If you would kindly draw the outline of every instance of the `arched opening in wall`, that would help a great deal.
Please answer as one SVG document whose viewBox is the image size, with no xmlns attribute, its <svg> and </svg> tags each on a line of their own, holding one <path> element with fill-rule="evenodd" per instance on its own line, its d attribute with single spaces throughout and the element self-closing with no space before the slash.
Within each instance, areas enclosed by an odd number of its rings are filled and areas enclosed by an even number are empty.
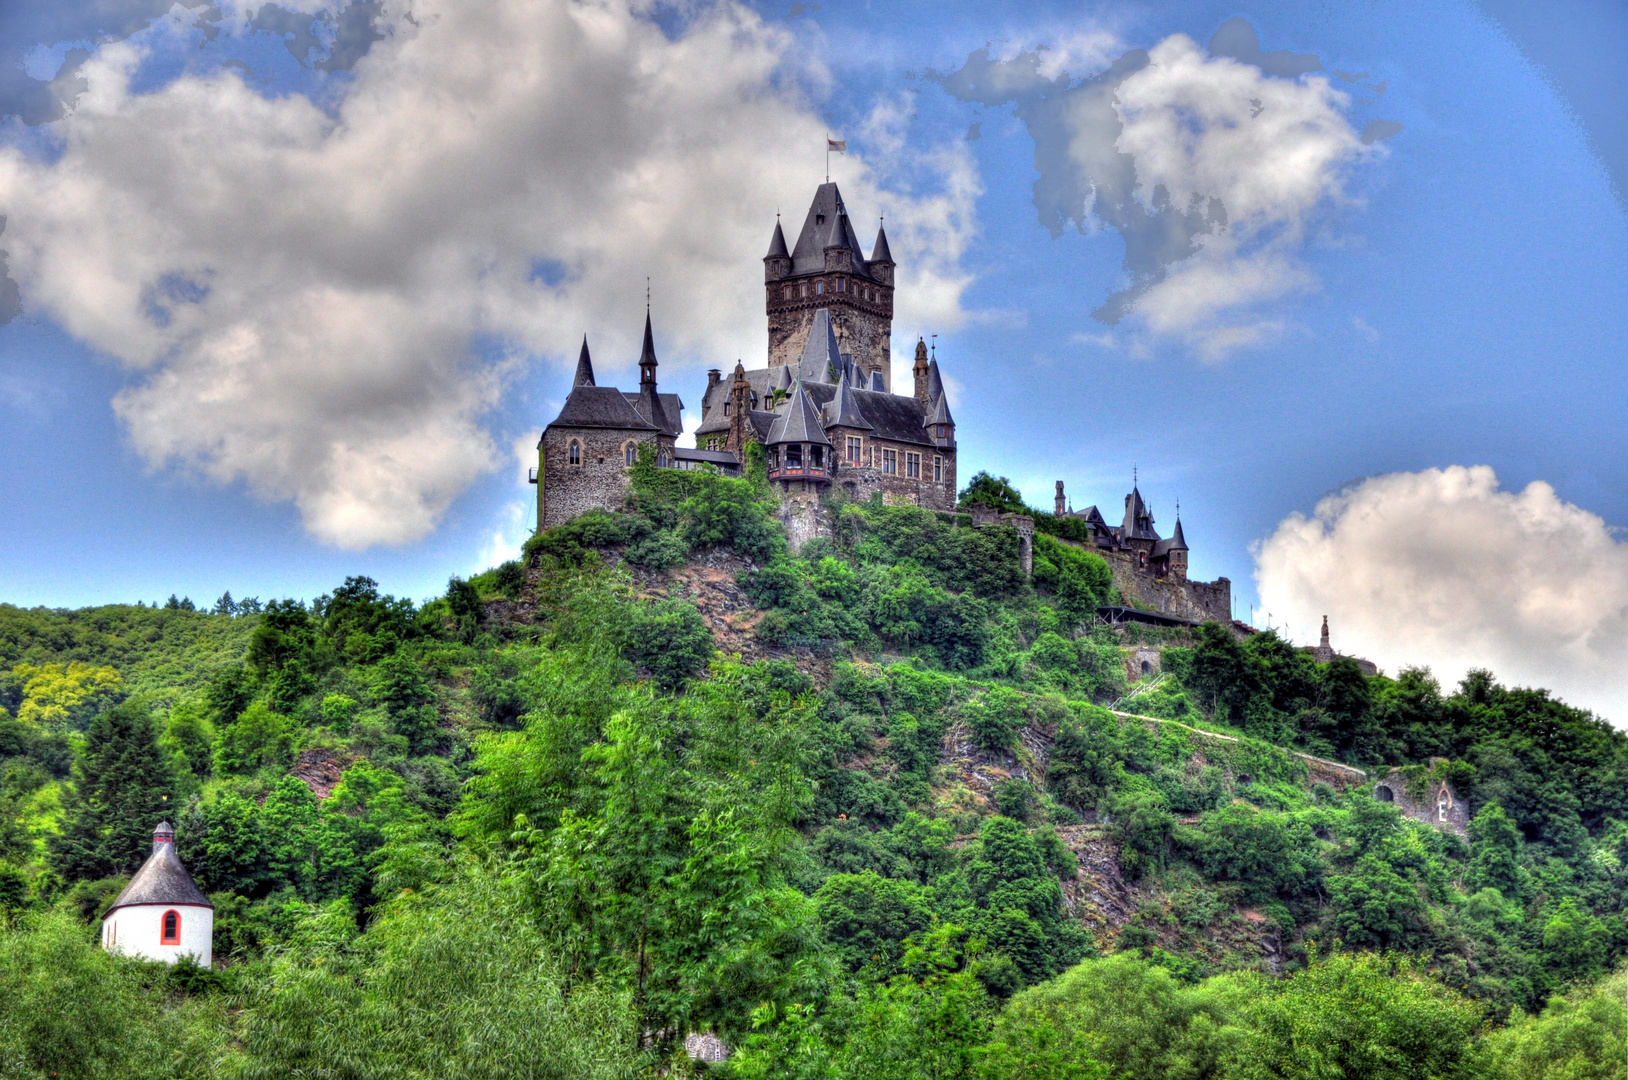
<svg viewBox="0 0 1628 1080">
<path fill-rule="evenodd" d="M 576 440 L 572 440 L 569 445 L 568 452 L 568 463 L 573 466 L 580 466 L 582 462 L 581 449 L 580 443 Z"/>
<path fill-rule="evenodd" d="M 633 441 L 629 441 L 625 446 L 625 460 L 628 467 L 634 466 L 637 461 L 637 444 Z"/>
<path fill-rule="evenodd" d="M 1140 665 L 1141 673 L 1146 674 L 1151 673 L 1151 665 L 1149 661 L 1143 660 Z"/>
<path fill-rule="evenodd" d="M 1388 803 L 1394 802 L 1394 793 L 1390 787 L 1384 785 L 1380 785 L 1375 788 L 1375 797 L 1378 801 Z"/>
<path fill-rule="evenodd" d="M 167 910 L 161 917 L 161 933 L 160 944 L 167 945 L 178 945 L 180 941 L 180 914 L 174 910 Z"/>
</svg>

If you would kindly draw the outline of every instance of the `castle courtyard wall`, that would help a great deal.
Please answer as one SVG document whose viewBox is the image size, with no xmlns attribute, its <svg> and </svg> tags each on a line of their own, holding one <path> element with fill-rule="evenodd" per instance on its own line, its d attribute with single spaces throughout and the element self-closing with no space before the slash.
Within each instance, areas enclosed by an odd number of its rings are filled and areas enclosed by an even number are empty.
<svg viewBox="0 0 1628 1080">
<path fill-rule="evenodd" d="M 1211 583 L 1157 576 L 1152 571 L 1141 569 L 1134 552 L 1110 552 L 1094 549 L 1108 561 L 1113 577 L 1113 584 L 1130 605 L 1195 622 L 1216 621 L 1226 624 L 1232 620 L 1232 605 L 1229 579 L 1222 577 Z"/>
</svg>

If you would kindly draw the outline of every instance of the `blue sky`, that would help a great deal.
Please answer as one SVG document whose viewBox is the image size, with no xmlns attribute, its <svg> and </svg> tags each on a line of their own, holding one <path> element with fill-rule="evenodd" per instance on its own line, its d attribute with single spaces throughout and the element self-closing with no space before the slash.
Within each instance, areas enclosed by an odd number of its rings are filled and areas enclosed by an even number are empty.
<svg viewBox="0 0 1628 1080">
<path fill-rule="evenodd" d="M 1229 576 L 1242 618 L 1256 605 L 1303 641 L 1329 613 L 1337 645 L 1385 664 L 1430 663 L 1447 681 L 1477 662 L 1621 718 L 1628 709 L 1616 672 L 1628 654 L 1628 557 L 1613 528 L 1628 523 L 1627 347 L 1628 11 L 1607 3 L 1400 5 L 790 3 L 650 7 L 506 1 L 479 17 L 431 2 L 223 4 L 210 11 L 133 0 L 0 13 L 0 211 L 16 299 L 0 288 L 0 506 L 0 601 L 61 606 L 185 595 L 316 595 L 356 572 L 420 599 L 519 545 L 530 512 L 521 456 L 559 405 L 581 333 L 590 335 L 601 376 L 631 382 L 645 277 L 651 278 L 663 383 L 696 404 L 707 367 L 762 361 L 759 262 L 777 210 L 798 219 L 821 177 L 825 131 L 850 141 L 831 169 L 858 220 L 884 212 L 901 270 L 895 353 L 934 333 L 959 423 L 962 468 L 1008 475 L 1041 507 L 1062 478 L 1075 505 L 1119 506 L 1133 471 L 1166 529 L 1179 499 L 1195 577 Z M 1155 183 L 1179 189 L 1172 210 L 1158 210 Z M 1243 19 L 1262 53 L 1239 52 L 1238 23 Z"/>
</svg>

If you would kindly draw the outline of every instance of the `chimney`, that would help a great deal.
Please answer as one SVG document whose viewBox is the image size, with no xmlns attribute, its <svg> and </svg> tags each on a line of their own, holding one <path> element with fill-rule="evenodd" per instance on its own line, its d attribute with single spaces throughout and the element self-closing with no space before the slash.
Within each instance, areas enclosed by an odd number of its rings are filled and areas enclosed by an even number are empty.
<svg viewBox="0 0 1628 1080">
<path fill-rule="evenodd" d="M 925 341 L 918 337 L 918 343 L 915 350 L 915 358 L 913 368 L 915 392 L 913 396 L 925 407 L 928 403 L 928 383 L 929 375 L 928 352 Z"/>
<path fill-rule="evenodd" d="M 1055 486 L 1055 515 L 1060 517 L 1064 515 L 1066 505 L 1064 491 L 1064 482 L 1058 479 Z"/>
</svg>

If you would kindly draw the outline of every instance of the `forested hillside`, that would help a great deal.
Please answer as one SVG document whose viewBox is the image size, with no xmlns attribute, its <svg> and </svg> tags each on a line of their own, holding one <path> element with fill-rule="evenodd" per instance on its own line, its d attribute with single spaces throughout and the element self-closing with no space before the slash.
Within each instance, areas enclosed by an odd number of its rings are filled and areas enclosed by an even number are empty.
<svg viewBox="0 0 1628 1080">
<path fill-rule="evenodd" d="M 624 513 L 591 515 L 533 538 L 524 555 L 419 607 L 353 577 L 316 600 L 26 611 L 0 605 L 0 1077 L 623 1077 L 686 1074 L 807 1078 L 1622 1078 L 1628 1070 L 1628 739 L 1602 720 L 1482 671 L 1445 690 L 1423 669 L 1369 678 L 1349 659 L 1323 665 L 1271 633 L 1094 626 L 1094 608 L 1113 599 L 1108 567 L 1042 514 L 1032 577 L 1021 572 L 1016 534 L 913 508 L 838 504 L 831 539 L 789 554 L 762 481 L 659 469 L 644 461 Z M 99 915 L 148 853 L 153 824 L 174 822 L 181 857 L 216 906 L 214 971 L 111 957 L 97 948 Z M 1452 786 L 1471 811 L 1467 838 L 1403 817 L 1360 776 L 1302 755 Z M 732 1050 L 727 1063 L 691 1061 L 684 1036 L 712 1032 Z M 1131 648 L 1160 650 L 1162 674 L 1144 677 L 1125 661 Z M 1022 507 L 1007 483 L 979 476 L 975 496 Z"/>
</svg>

